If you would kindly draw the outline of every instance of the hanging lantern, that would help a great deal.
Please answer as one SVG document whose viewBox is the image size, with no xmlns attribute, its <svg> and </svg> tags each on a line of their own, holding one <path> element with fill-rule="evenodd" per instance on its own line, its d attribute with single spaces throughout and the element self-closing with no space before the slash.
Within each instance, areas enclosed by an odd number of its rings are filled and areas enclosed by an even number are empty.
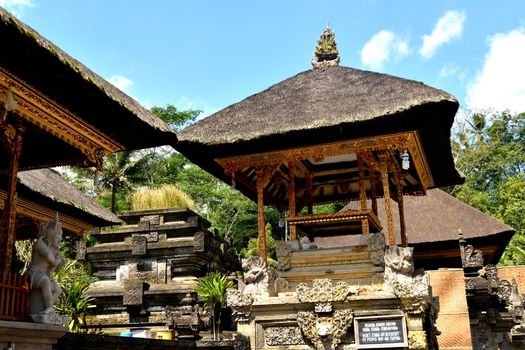
<svg viewBox="0 0 525 350">
<path fill-rule="evenodd" d="M 404 170 L 408 170 L 410 167 L 410 163 L 408 151 L 405 149 L 402 154 L 401 156 L 402 160 L 402 169 Z"/>
</svg>

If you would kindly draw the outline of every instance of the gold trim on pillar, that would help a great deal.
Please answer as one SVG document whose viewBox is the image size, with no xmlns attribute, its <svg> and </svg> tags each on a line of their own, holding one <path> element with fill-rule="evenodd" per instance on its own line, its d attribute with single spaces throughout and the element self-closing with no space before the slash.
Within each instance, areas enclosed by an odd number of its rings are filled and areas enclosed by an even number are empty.
<svg viewBox="0 0 525 350">
<path fill-rule="evenodd" d="M 0 100 L 6 100 L 7 90 L 11 90 L 17 103 L 17 108 L 15 112 L 18 115 L 24 120 L 42 129 L 78 149 L 94 164 L 100 166 L 104 155 L 124 150 L 123 146 L 84 121 L 74 114 L 50 99 L 26 83 L 0 67 Z"/>
<path fill-rule="evenodd" d="M 389 174 L 388 169 L 388 165 L 389 157 L 387 153 L 382 153 L 379 155 L 380 159 L 380 163 L 379 163 L 382 181 L 383 190 L 384 198 L 383 196 L 384 202 L 385 210 L 387 221 L 387 234 L 388 238 L 389 246 L 396 246 L 393 218 L 393 213 L 390 194 Z"/>
</svg>

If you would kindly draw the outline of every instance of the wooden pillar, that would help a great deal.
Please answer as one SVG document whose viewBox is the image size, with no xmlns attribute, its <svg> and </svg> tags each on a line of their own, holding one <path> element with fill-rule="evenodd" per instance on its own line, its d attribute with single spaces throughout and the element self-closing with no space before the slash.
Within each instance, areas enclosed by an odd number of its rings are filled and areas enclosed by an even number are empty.
<svg viewBox="0 0 525 350">
<path fill-rule="evenodd" d="M 360 154 L 357 154 L 357 158 L 359 177 L 359 188 L 360 210 L 366 210 L 367 208 L 366 190 L 365 183 L 364 165 L 363 160 Z M 369 234 L 369 224 L 367 219 L 361 220 L 362 228 L 362 234 Z"/>
<path fill-rule="evenodd" d="M 295 163 L 292 161 L 288 162 L 289 180 L 288 186 L 289 208 L 289 216 L 296 216 L 297 212 L 296 211 L 295 185 Z M 289 226 L 290 232 L 290 240 L 297 240 L 297 228 L 294 224 Z"/>
<path fill-rule="evenodd" d="M 264 187 L 261 180 L 258 176 L 257 181 L 257 193 L 258 215 L 258 230 L 259 254 L 265 263 L 267 263 L 267 249 L 266 234 L 264 216 Z"/>
<path fill-rule="evenodd" d="M 273 176 L 275 172 L 280 166 L 280 164 L 272 164 L 270 165 L 260 166 L 256 167 L 256 174 L 257 178 L 256 183 L 257 194 L 258 214 L 258 229 L 259 251 L 259 255 L 263 260 L 266 265 L 267 263 L 267 250 L 266 233 L 264 217 L 264 190 L 267 185 Z"/>
<path fill-rule="evenodd" d="M 308 214 L 311 215 L 313 214 L 313 175 L 309 172 L 306 176 L 306 182 L 307 202 L 307 206 Z"/>
<path fill-rule="evenodd" d="M 15 127 L 6 123 L 1 123 L 3 131 L 9 131 L 10 135 L 3 140 L 10 157 L 7 181 L 7 194 L 2 215 L 0 235 L 0 270 L 3 270 L 2 280 L 6 282 L 9 273 L 11 269 L 11 263 L 16 236 L 15 228 L 16 218 L 17 196 L 16 190 L 19 159 L 22 151 L 22 127 Z"/>
<path fill-rule="evenodd" d="M 376 173 L 374 169 L 369 168 L 369 178 L 371 189 L 370 193 L 371 197 L 372 205 L 372 210 L 375 215 L 378 216 L 377 200 L 376 185 L 377 180 L 376 179 Z"/>
<path fill-rule="evenodd" d="M 396 245 L 395 239 L 395 235 L 393 221 L 393 216 L 392 205 L 391 201 L 389 184 L 388 165 L 388 156 L 385 152 L 380 155 L 380 169 L 382 181 L 383 191 L 384 197 L 385 209 L 387 221 L 387 231 L 389 246 L 393 246 Z"/>
<path fill-rule="evenodd" d="M 401 179 L 402 179 L 402 175 L 399 170 L 396 170 L 395 176 L 397 195 L 398 208 L 399 214 L 400 225 L 401 245 L 406 248 L 408 244 L 406 233 L 406 229 L 404 213 L 403 194 L 402 184 Z"/>
</svg>

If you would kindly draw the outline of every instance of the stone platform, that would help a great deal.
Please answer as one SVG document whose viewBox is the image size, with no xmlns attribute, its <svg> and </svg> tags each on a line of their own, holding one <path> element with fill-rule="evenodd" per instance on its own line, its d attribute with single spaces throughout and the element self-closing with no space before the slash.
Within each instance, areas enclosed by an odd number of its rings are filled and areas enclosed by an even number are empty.
<svg viewBox="0 0 525 350">
<path fill-rule="evenodd" d="M 368 234 L 359 246 L 318 250 L 309 243 L 302 244 L 296 241 L 277 243 L 279 273 L 277 277 L 269 271 L 264 272 L 263 264 L 252 258 L 242 263 L 249 270 L 243 275 L 247 284 L 238 290 L 229 290 L 227 303 L 233 310 L 238 332 L 250 339 L 250 349 L 279 350 L 333 349 L 338 350 L 385 348 L 396 349 L 437 349 L 435 321 L 437 314 L 437 305 L 432 295 L 427 276 L 421 272 L 415 273 L 413 265 L 413 248 L 386 247 L 383 234 Z"/>
<path fill-rule="evenodd" d="M 61 337 L 69 330 L 65 327 L 38 323 L 26 322 L 0 321 L 0 349 L 33 350 L 51 350 L 58 340 Z"/>
</svg>

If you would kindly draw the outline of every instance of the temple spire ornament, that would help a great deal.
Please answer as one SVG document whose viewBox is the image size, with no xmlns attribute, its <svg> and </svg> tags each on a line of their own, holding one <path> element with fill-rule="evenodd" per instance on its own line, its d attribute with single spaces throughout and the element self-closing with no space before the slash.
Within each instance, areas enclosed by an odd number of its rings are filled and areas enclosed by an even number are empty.
<svg viewBox="0 0 525 350">
<path fill-rule="evenodd" d="M 322 34 L 317 42 L 317 45 L 314 52 L 315 56 L 311 63 L 314 69 L 320 68 L 324 68 L 339 65 L 340 59 L 339 52 L 335 40 L 335 34 L 329 26 L 329 22 L 326 28 Z"/>
</svg>

